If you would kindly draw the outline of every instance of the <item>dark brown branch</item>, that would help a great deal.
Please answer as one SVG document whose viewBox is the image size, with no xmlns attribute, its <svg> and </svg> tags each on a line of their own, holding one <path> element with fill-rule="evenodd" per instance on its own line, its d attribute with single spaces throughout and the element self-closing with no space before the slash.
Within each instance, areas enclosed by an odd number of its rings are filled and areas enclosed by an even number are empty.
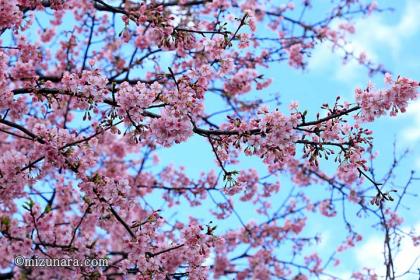
<svg viewBox="0 0 420 280">
<path fill-rule="evenodd" d="M 32 138 L 34 140 L 42 144 L 43 144 L 47 143 L 40 137 L 36 135 L 35 134 L 24 127 L 20 125 L 9 121 L 4 119 L 0 119 L 0 123 L 4 124 L 10 127 L 12 127 L 21 131 Z"/>
<path fill-rule="evenodd" d="M 335 114 L 332 114 L 324 118 L 319 119 L 319 120 L 308 122 L 304 122 L 298 125 L 297 128 L 302 127 L 316 125 L 330 120 L 333 119 L 346 115 L 354 111 L 361 109 L 361 107 L 359 106 L 355 106 L 353 107 L 339 112 Z"/>
<path fill-rule="evenodd" d="M 136 236 L 132 231 L 130 227 L 127 224 L 119 215 L 111 205 L 110 204 L 109 208 L 111 212 L 121 225 L 126 229 L 130 236 L 134 239 Z"/>
</svg>

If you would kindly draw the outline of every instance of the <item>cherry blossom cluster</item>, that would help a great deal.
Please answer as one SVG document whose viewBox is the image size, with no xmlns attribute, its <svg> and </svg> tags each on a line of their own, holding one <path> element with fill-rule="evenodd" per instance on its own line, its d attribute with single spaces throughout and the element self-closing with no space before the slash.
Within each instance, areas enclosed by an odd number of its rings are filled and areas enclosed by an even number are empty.
<svg viewBox="0 0 420 280">
<path fill-rule="evenodd" d="M 62 80 L 62 85 L 64 89 L 69 91 L 75 95 L 83 95 L 88 101 L 90 103 L 103 101 L 104 97 L 108 92 L 107 88 L 108 80 L 106 77 L 101 74 L 97 69 L 93 71 L 83 71 L 80 76 L 74 73 L 64 72 Z"/>
<path fill-rule="evenodd" d="M 116 100 L 119 105 L 118 112 L 120 116 L 128 115 L 126 119 L 130 123 L 130 118 L 137 123 L 141 122 L 143 119 L 143 115 L 144 109 L 148 108 L 152 104 L 156 98 L 161 92 L 161 87 L 157 82 L 153 83 L 150 87 L 144 83 L 138 82 L 133 86 L 126 82 L 123 82 L 120 86 L 118 91 L 116 95 Z"/>
<path fill-rule="evenodd" d="M 20 26 L 22 19 L 23 14 L 20 10 L 17 5 L 17 1 L 11 1 L 3 0 L 0 2 L 1 10 L 1 14 L 0 27 L 1 29 L 8 28 L 16 28 Z"/>
<path fill-rule="evenodd" d="M 389 111 L 390 116 L 395 116 L 400 112 L 405 112 L 409 101 L 416 99 L 418 95 L 419 82 L 403 77 L 399 77 L 394 81 L 390 74 L 385 74 L 385 81 L 391 88 L 384 90 L 376 90 L 371 83 L 365 90 L 357 88 L 355 92 L 355 97 L 358 104 L 360 105 L 362 112 L 359 119 L 362 121 L 366 121 L 370 122 L 381 115 L 385 115 Z"/>
</svg>

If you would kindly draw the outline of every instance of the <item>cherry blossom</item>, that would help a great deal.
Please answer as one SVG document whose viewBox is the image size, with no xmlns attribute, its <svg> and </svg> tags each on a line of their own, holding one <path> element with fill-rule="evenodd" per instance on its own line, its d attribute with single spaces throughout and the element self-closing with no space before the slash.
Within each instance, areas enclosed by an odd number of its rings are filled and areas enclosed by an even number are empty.
<svg viewBox="0 0 420 280">
<path fill-rule="evenodd" d="M 314 15 L 314 1 L 228 1 L 224 0 L 202 1 L 0 0 L 0 252 L 0 279 L 289 279 L 302 280 L 332 276 L 330 270 L 342 263 L 341 252 L 355 248 L 364 239 L 356 227 L 374 222 L 384 236 L 386 279 L 395 279 L 393 242 L 400 240 L 405 220 L 399 210 L 411 192 L 407 190 L 417 178 L 414 171 L 404 187 L 395 186 L 393 179 L 400 176 L 396 169 L 401 160 L 397 156 L 383 179 L 375 173 L 373 132 L 365 123 L 406 112 L 409 103 L 418 98 L 419 82 L 403 76 L 394 77 L 364 53 L 349 52 L 349 34 L 357 33 L 355 23 L 359 17 L 383 11 L 375 1 L 339 0 L 326 4 L 322 19 Z M 342 51 L 344 61 L 354 60 L 367 69 L 367 74 L 384 76 L 385 86 L 369 84 L 364 89 L 356 88 L 353 100 L 338 96 L 333 103 L 323 103 L 331 98 L 318 94 L 320 109 L 309 111 L 298 101 L 285 100 L 277 92 L 271 100 L 267 96 L 278 80 L 287 84 L 272 66 L 283 64 L 292 71 L 304 71 L 316 45 Z M 101 258 L 109 260 L 107 267 L 26 268 L 12 264 L 15 256 L 76 259 Z M 317 247 L 322 237 L 311 230 L 315 214 L 335 225 L 342 224 L 345 235 L 333 246 L 329 257 Z M 189 147 L 189 156 L 215 167 L 195 173 L 184 166 L 186 159 L 180 156 L 174 166 L 159 157 L 179 144 Z M 367 268 L 353 273 L 353 279 L 377 279 L 380 271 Z M 415 231 L 405 234 L 419 247 L 419 236 Z M 193 141 L 200 141 L 207 149 L 195 149 Z M 259 166 L 242 167 L 249 160 Z"/>
</svg>

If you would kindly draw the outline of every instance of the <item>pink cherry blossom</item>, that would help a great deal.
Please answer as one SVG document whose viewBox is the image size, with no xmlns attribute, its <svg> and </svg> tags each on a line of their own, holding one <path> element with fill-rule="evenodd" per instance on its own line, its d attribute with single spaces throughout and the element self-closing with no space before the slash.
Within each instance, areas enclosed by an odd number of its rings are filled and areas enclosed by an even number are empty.
<svg viewBox="0 0 420 280">
<path fill-rule="evenodd" d="M 402 238 L 408 238 L 416 246 L 420 244 L 418 232 L 405 230 L 409 221 L 404 215 L 405 197 L 415 192 L 410 188 L 418 178 L 414 171 L 402 187 L 405 172 L 396 172 L 401 160 L 395 152 L 392 165 L 382 178 L 375 166 L 378 159 L 373 129 L 367 124 L 382 116 L 402 114 L 418 96 L 419 82 L 399 75 L 395 78 L 364 52 L 351 52 L 351 34 L 356 33 L 357 20 L 383 9 L 374 1 L 329 1 L 318 8 L 313 1 L 199 1 L 0 0 L 0 252 L 0 279 L 292 279 L 297 280 L 332 278 L 331 269 L 347 259 L 341 253 L 359 246 L 372 225 L 383 235 L 386 279 L 396 279 L 393 257 Z M 375 88 L 371 82 L 364 89 L 356 89 L 354 98 L 329 98 L 320 87 L 313 96 L 321 109 L 304 108 L 307 102 L 287 100 L 288 81 L 283 71 L 305 72 L 315 47 L 342 54 L 343 61 L 356 61 L 372 75 L 383 75 L 385 85 Z M 23 267 L 13 263 L 15 256 L 54 259 L 106 259 L 108 266 L 46 267 Z M 325 220 L 338 232 L 335 245 L 318 248 L 323 237 L 312 226 Z M 353 279 L 378 279 L 381 268 L 365 268 L 351 272 Z"/>
</svg>

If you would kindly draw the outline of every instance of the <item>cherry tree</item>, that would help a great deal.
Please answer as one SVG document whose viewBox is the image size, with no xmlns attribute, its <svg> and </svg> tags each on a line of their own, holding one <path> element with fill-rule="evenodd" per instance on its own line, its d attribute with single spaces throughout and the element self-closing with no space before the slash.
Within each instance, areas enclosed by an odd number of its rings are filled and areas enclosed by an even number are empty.
<svg viewBox="0 0 420 280">
<path fill-rule="evenodd" d="M 384 268 L 368 268 L 352 274 L 354 279 L 398 278 L 393 261 L 395 243 L 405 234 L 418 246 L 420 238 L 415 232 L 402 232 L 403 220 L 398 211 L 411 184 L 418 179 L 414 171 L 401 190 L 390 185 L 401 158 L 397 155 L 387 174 L 382 178 L 374 174 L 372 132 L 365 125 L 381 117 L 404 113 L 410 101 L 417 98 L 419 82 L 408 78 L 389 74 L 385 67 L 369 59 L 366 54 L 348 51 L 348 35 L 355 32 L 354 19 L 385 11 L 373 1 L 353 0 L 333 0 L 323 4 L 323 17 L 312 15 L 318 1 L 305 0 L 277 1 L 176 0 L 162 1 L 92 0 L 0 0 L 0 253 L 0 279 L 209 279 L 335 279 L 329 268 L 339 264 L 341 252 L 356 247 L 363 237 L 354 227 L 368 216 L 376 220 L 384 236 Z M 288 64 L 291 72 L 305 69 L 312 49 L 326 41 L 347 60 L 354 60 L 365 66 L 369 75 L 383 75 L 383 84 L 356 88 L 352 101 L 337 97 L 333 104 L 325 104 L 321 94 L 319 112 L 309 112 L 290 100 L 289 110 L 280 110 L 274 101 L 259 97 L 276 77 L 261 74 L 275 64 Z M 193 178 L 183 169 L 159 163 L 158 152 L 187 141 L 196 135 L 206 142 L 217 169 L 204 171 Z M 307 254 L 306 248 L 317 242 L 318 236 L 308 236 L 305 227 L 314 214 L 335 218 L 341 215 L 347 236 L 327 260 L 317 252 Z M 110 264 L 105 267 L 21 267 L 12 262 L 16 256 L 51 258 L 108 258 Z M 266 166 L 268 174 L 262 174 L 260 170 L 239 168 L 242 156 L 255 158 Z M 173 208 L 191 209 L 187 219 L 169 217 Z M 280 175 L 288 177 L 293 183 L 292 191 L 282 194 Z M 252 221 L 244 220 L 237 204 L 242 203 L 257 218 Z M 327 187 L 312 198 L 307 192 L 307 186 L 322 183 Z M 218 227 L 218 223 L 231 217 L 237 222 L 231 228 Z M 147 202 L 147 196 L 159 200 L 163 206 L 159 209 Z M 205 218 L 194 212 L 209 205 L 211 209 Z M 332 173 L 320 168 L 325 161 L 335 167 Z M 216 95 L 224 104 L 216 107 L 209 99 Z M 350 209 L 356 209 L 357 218 L 348 218 Z"/>
</svg>

